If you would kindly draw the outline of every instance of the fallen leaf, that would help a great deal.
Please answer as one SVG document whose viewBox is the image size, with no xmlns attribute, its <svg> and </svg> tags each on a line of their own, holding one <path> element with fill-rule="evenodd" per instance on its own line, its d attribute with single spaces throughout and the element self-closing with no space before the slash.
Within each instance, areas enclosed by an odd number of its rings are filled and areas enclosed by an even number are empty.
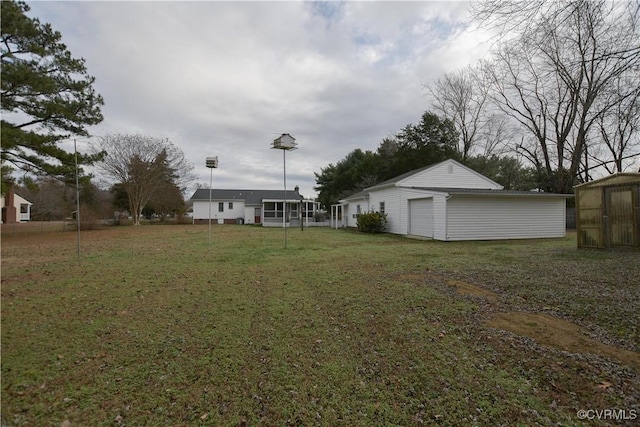
<svg viewBox="0 0 640 427">
<path fill-rule="evenodd" d="M 605 390 L 609 388 L 614 384 L 611 383 L 606 381 L 602 381 L 601 383 L 597 385 L 597 388 L 603 390 Z"/>
</svg>

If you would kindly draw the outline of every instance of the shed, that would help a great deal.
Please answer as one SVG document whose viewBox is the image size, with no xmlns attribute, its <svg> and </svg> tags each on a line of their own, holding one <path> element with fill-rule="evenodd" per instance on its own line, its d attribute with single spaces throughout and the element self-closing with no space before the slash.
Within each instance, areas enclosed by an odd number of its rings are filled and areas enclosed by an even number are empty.
<svg viewBox="0 0 640 427">
<path fill-rule="evenodd" d="M 619 247 L 640 248 L 640 173 L 618 173 L 597 180 L 575 186 L 576 210 L 577 246 L 581 248 L 608 248 Z"/>
</svg>

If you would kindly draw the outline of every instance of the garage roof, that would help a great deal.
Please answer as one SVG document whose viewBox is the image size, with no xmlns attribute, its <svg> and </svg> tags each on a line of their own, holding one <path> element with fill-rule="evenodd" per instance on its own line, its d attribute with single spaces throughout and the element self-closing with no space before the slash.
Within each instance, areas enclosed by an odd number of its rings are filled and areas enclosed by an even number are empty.
<svg viewBox="0 0 640 427">
<path fill-rule="evenodd" d="M 549 193 L 534 191 L 508 190 L 475 189 L 461 188 L 422 187 L 411 187 L 414 189 L 443 193 L 451 195 L 469 195 L 492 196 L 509 196 L 532 197 L 560 197 L 569 198 L 573 197 L 573 194 L 565 194 Z"/>
</svg>

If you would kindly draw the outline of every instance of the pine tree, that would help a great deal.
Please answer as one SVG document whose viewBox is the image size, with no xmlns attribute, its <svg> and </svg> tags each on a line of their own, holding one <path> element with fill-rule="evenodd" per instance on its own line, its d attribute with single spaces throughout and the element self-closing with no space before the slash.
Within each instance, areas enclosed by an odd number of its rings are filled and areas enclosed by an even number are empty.
<svg viewBox="0 0 640 427">
<path fill-rule="evenodd" d="M 61 34 L 51 28 L 50 24 L 43 24 L 36 18 L 31 18 L 26 15 L 30 8 L 24 2 L 2 1 L 1 26 L 1 108 L 3 115 L 1 123 L 2 146 L 0 151 L 2 163 L 9 163 L 22 170 L 50 175 L 64 180 L 74 175 L 74 154 L 60 148 L 60 141 L 74 135 L 88 136 L 87 127 L 103 121 L 100 106 L 104 104 L 102 97 L 93 90 L 95 78 L 87 74 L 84 59 L 74 58 L 61 40 Z M 78 161 L 82 164 L 89 164 L 98 159 L 99 155 L 78 155 Z"/>
</svg>

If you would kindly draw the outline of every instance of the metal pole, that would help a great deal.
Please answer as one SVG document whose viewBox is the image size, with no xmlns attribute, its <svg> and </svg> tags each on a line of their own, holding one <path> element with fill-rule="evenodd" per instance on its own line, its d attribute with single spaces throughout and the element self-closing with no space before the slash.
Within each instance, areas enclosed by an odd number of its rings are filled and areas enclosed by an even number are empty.
<svg viewBox="0 0 640 427">
<path fill-rule="evenodd" d="M 76 206 L 77 228 L 77 254 L 78 260 L 80 257 L 80 222 L 81 224 L 80 217 L 80 195 L 79 188 L 78 165 L 76 140 L 74 137 L 74 151 L 75 163 L 76 199 Z"/>
<path fill-rule="evenodd" d="M 209 211 L 208 238 L 208 242 L 210 246 L 211 244 L 211 214 L 212 194 L 212 174 L 213 168 L 210 168 L 210 181 L 209 202 Z"/>
<path fill-rule="evenodd" d="M 286 181 L 286 150 L 282 150 L 283 152 L 283 160 L 284 182 L 284 192 L 283 215 L 284 238 L 284 247 L 286 250 L 287 246 L 287 238 L 286 215 L 286 207 L 287 199 L 286 188 L 287 190 Z"/>
</svg>

